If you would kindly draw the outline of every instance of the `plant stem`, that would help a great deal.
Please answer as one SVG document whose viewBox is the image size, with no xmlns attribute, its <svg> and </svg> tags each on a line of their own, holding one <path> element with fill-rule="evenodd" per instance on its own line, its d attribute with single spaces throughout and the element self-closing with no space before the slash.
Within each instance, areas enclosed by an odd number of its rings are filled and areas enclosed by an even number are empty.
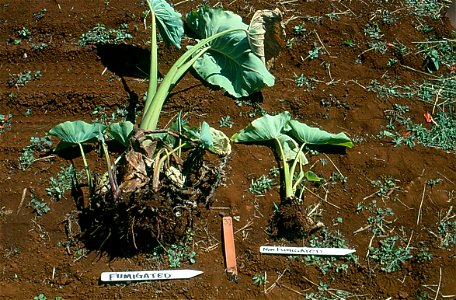
<svg viewBox="0 0 456 300">
<path fill-rule="evenodd" d="M 113 170 L 110 160 L 108 149 L 103 136 L 101 134 L 101 138 L 100 138 L 107 166 L 108 172 L 107 170 L 110 183 L 112 189 L 112 193 L 115 200 L 116 198 L 118 187 L 116 180 L 114 177 Z"/>
<path fill-rule="evenodd" d="M 170 69 L 155 93 L 153 98 L 148 95 L 142 120 L 140 126 L 141 129 L 151 130 L 155 130 L 157 126 L 160 113 L 164 103 L 170 91 L 178 81 L 200 56 L 210 49 L 210 45 L 208 43 L 222 36 L 235 31 L 246 31 L 245 29 L 239 28 L 233 28 L 218 33 L 202 40 L 185 52 L 174 64 Z M 157 81 L 154 83 L 150 82 L 149 84 L 157 85 Z M 156 50 L 156 44 L 152 45 Z M 151 69 L 155 66 L 151 65 Z"/>
<path fill-rule="evenodd" d="M 91 196 L 92 194 L 92 185 L 90 172 L 86 158 L 85 153 L 83 149 L 83 147 L 81 143 L 78 143 L 83 160 L 84 165 L 87 177 L 90 194 Z"/>
<path fill-rule="evenodd" d="M 151 55 L 150 57 L 151 61 L 149 79 L 149 84 L 147 93 L 147 97 L 144 111 L 147 111 L 157 91 L 158 81 L 158 60 L 157 47 L 158 49 L 156 34 L 156 26 L 155 13 L 150 6 L 151 20 Z M 147 1 L 149 5 L 151 4 Z"/>
<path fill-rule="evenodd" d="M 282 161 L 282 165 L 284 177 L 285 191 L 285 199 L 289 199 L 289 198 L 293 197 L 294 193 L 293 194 L 292 178 L 292 174 L 290 174 L 290 169 L 281 144 L 279 140 L 276 137 L 275 139 L 279 147 L 281 159 Z"/>
</svg>

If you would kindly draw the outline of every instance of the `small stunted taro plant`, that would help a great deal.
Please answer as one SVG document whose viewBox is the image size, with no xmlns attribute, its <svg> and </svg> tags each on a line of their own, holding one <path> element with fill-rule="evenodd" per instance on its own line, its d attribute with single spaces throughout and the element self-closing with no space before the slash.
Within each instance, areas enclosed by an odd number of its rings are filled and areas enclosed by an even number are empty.
<svg viewBox="0 0 456 300">
<path fill-rule="evenodd" d="M 321 148 L 327 146 L 333 146 L 345 148 L 352 148 L 353 144 L 349 137 L 344 133 L 333 134 L 315 127 L 309 126 L 296 120 L 291 119 L 290 112 L 283 112 L 273 116 L 267 114 L 253 121 L 250 125 L 236 133 L 231 138 L 232 141 L 238 143 L 258 143 L 270 145 L 275 153 L 280 165 L 282 177 L 282 200 L 278 212 L 275 216 L 274 222 L 278 229 L 281 233 L 297 235 L 305 234 L 310 231 L 322 226 L 322 224 L 317 224 L 304 213 L 302 205 L 303 188 L 302 184 L 304 180 L 311 181 L 318 181 L 321 179 L 311 171 L 305 171 L 302 167 L 308 163 L 304 151 L 307 147 L 318 146 Z"/>
<path fill-rule="evenodd" d="M 274 78 L 267 68 L 267 62 L 277 54 L 281 47 L 279 43 L 283 30 L 280 11 L 263 10 L 255 13 L 249 26 L 239 16 L 223 9 L 203 6 L 187 14 L 186 24 L 196 38 L 196 43 L 188 46 L 186 51 L 177 60 L 158 85 L 158 55 L 157 32 L 168 46 L 173 45 L 180 50 L 184 27 L 181 15 L 165 0 L 147 0 L 151 21 L 151 60 L 148 91 L 139 128 L 129 122 L 115 123 L 101 128 L 80 121 L 63 123 L 52 129 L 51 134 L 60 137 L 63 143 L 78 144 L 84 159 L 83 143 L 96 142 L 102 146 L 108 168 L 107 174 L 94 182 L 85 161 L 85 165 L 90 189 L 90 204 L 80 216 L 80 222 L 83 226 L 83 236 L 108 251 L 110 243 L 127 242 L 134 250 L 151 248 L 158 242 L 162 244 L 175 244 L 185 235 L 199 206 L 210 204 L 210 199 L 223 174 L 224 158 L 216 166 L 213 159 L 209 162 L 202 158 L 207 151 L 225 158 L 231 151 L 229 138 L 222 132 L 211 127 L 204 120 L 199 127 L 193 127 L 179 114 L 167 129 L 158 129 L 158 123 L 162 108 L 172 89 L 192 66 L 203 81 L 222 89 L 235 98 L 244 97 L 274 84 Z M 116 140 L 127 148 L 112 165 L 105 140 Z M 83 126 L 85 132 L 90 132 L 89 136 L 78 137 L 72 126 Z M 77 138 L 69 138 L 73 133 Z"/>
</svg>

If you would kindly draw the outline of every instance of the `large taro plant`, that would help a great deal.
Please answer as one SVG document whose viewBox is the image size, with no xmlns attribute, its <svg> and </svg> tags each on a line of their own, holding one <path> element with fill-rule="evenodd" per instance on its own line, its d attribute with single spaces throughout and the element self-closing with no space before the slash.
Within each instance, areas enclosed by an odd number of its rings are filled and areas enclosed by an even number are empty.
<svg viewBox="0 0 456 300">
<path fill-rule="evenodd" d="M 81 215 L 81 223 L 85 224 L 85 237 L 97 243 L 100 248 L 107 245 L 107 241 L 116 243 L 126 241 L 136 249 L 153 246 L 156 241 L 163 243 L 174 243 L 186 233 L 199 204 L 209 205 L 209 200 L 222 175 L 223 159 L 218 167 L 204 163 L 203 154 L 207 151 L 226 157 L 230 152 L 230 141 L 223 132 L 214 129 L 204 122 L 198 127 L 191 127 L 179 114 L 169 128 L 158 129 L 158 121 L 163 106 L 171 90 L 192 66 L 203 81 L 221 88 L 234 97 L 244 97 L 274 84 L 274 76 L 267 70 L 266 63 L 280 48 L 274 41 L 278 40 L 281 32 L 280 11 L 260 11 L 255 14 L 250 25 L 243 23 L 240 16 L 220 8 L 200 7 L 186 15 L 187 26 L 196 37 L 196 44 L 188 45 L 186 50 L 158 84 L 158 54 L 157 33 L 161 36 L 167 46 L 172 45 L 179 49 L 184 32 L 184 28 L 180 13 L 176 12 L 170 4 L 163 0 L 147 0 L 151 18 L 151 59 L 149 85 L 142 118 L 138 128 L 133 128 L 133 123 L 114 124 L 101 128 L 85 123 L 84 127 L 93 126 L 91 130 L 95 138 L 72 141 L 82 149 L 82 143 L 99 143 L 104 151 L 108 169 L 107 175 L 92 183 L 89 169 L 85 162 L 92 203 Z M 62 123 L 51 130 L 51 134 L 60 137 L 63 143 L 71 142 L 70 135 L 76 133 L 75 126 L 81 126 L 80 121 Z M 111 165 L 105 140 L 115 140 L 128 149 Z"/>
<path fill-rule="evenodd" d="M 245 24 L 239 16 L 223 9 L 204 6 L 187 14 L 186 23 L 199 42 L 191 46 L 172 66 L 158 88 L 158 62 L 157 29 L 167 45 L 173 45 L 177 48 L 181 48 L 181 40 L 184 32 L 181 14 L 177 12 L 164 0 L 147 0 L 150 9 L 151 19 L 151 63 L 149 85 L 142 122 L 140 127 L 149 130 L 155 130 L 162 107 L 170 91 L 191 66 L 202 79 L 212 85 L 220 87 L 233 97 L 245 97 L 275 83 L 274 79 L 264 63 L 278 53 L 281 39 L 281 15 L 279 10 L 271 11 L 267 10 L 259 11 L 255 14 L 250 25 Z"/>
<path fill-rule="evenodd" d="M 273 116 L 267 114 L 251 122 L 250 125 L 236 133 L 231 138 L 232 141 L 238 143 L 258 143 L 270 145 L 279 161 L 282 173 L 282 187 L 283 196 L 280 207 L 274 221 L 276 226 L 285 234 L 299 235 L 322 226 L 322 224 L 316 223 L 304 213 L 302 202 L 303 189 L 302 184 L 304 180 L 313 181 L 320 179 L 312 172 L 304 170 L 303 166 L 308 163 L 304 150 L 309 147 L 315 146 L 319 146 L 320 151 L 326 146 L 349 148 L 353 147 L 353 144 L 348 136 L 344 133 L 333 134 L 315 127 L 312 127 L 293 119 L 292 120 L 289 112 L 283 112 Z"/>
</svg>

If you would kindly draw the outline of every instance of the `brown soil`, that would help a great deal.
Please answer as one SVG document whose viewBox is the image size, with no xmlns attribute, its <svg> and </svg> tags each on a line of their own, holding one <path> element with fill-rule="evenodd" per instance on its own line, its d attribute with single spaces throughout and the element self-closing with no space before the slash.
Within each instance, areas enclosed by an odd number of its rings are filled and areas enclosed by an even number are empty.
<svg viewBox="0 0 456 300">
<path fill-rule="evenodd" d="M 61 201 L 52 200 L 46 193 L 50 177 L 56 175 L 62 166 L 69 167 L 70 160 L 57 156 L 40 160 L 24 171 L 19 169 L 18 158 L 33 136 L 41 137 L 52 127 L 66 120 L 92 120 L 94 107 L 101 106 L 112 112 L 121 107 L 140 103 L 147 87 L 142 70 L 147 70 L 149 33 L 143 28 L 142 13 L 146 8 L 140 1 L 48 1 L 2 0 L 0 8 L 0 114 L 12 114 L 11 127 L 1 133 L 0 196 L 0 299 L 30 299 L 43 292 L 50 300 L 57 296 L 67 299 L 182 299 L 295 299 L 318 292 L 317 285 L 324 281 L 332 289 L 342 290 L 363 299 L 415 299 L 426 292 L 434 299 L 436 289 L 442 295 L 456 295 L 456 264 L 454 248 L 443 249 L 436 234 L 440 215 L 454 205 L 456 174 L 456 155 L 435 148 L 413 147 L 394 147 L 388 140 L 374 138 L 387 124 L 383 113 L 395 103 L 409 105 L 414 121 L 427 125 L 422 115 L 433 108 L 415 99 L 380 98 L 363 88 L 373 79 L 381 80 L 386 75 L 397 78 L 401 84 L 428 79 L 428 75 L 399 66 L 386 67 L 391 53 L 383 55 L 369 51 L 360 56 L 361 63 L 355 63 L 360 53 L 367 48 L 368 37 L 363 32 L 364 26 L 378 9 L 398 9 L 397 1 L 285 1 L 279 6 L 286 14 L 288 39 L 293 36 L 292 28 L 303 21 L 302 16 L 324 16 L 319 23 L 306 22 L 305 28 L 310 31 L 315 29 L 325 48 L 317 59 L 303 61 L 314 42 L 320 45 L 316 34 L 300 40 L 279 55 L 271 71 L 276 78 L 276 85 L 251 98 L 270 114 L 287 110 L 297 119 L 332 132 L 344 131 L 352 137 L 365 137 L 365 141 L 358 143 L 344 154 L 332 153 L 309 157 L 314 171 L 328 181 L 323 187 L 309 185 L 304 202 L 309 209 L 319 204 L 317 210 L 327 230 L 314 233 L 318 238 L 329 232 L 340 232 L 358 255 L 359 265 L 349 261 L 348 271 L 336 272 L 334 268 L 323 274 L 318 267 L 296 258 L 259 254 L 261 245 L 308 245 L 312 237 L 288 241 L 270 235 L 274 204 L 280 202 L 278 185 L 260 197 L 247 192 L 252 180 L 266 174 L 277 164 L 271 150 L 265 146 L 234 145 L 223 185 L 216 190 L 211 208 L 203 209 L 193 225 L 194 236 L 190 248 L 197 253 L 195 264 L 182 263 L 182 268 L 202 270 L 204 274 L 189 280 L 108 285 L 99 282 L 100 272 L 108 271 L 167 269 L 168 263 L 143 252 L 129 257 L 114 256 L 90 247 L 71 234 L 70 226 L 78 233 L 78 213 L 75 199 L 68 192 Z M 247 116 L 256 111 L 256 106 L 240 105 L 220 91 L 210 89 L 189 73 L 178 84 L 165 106 L 161 119 L 163 125 L 179 111 L 185 112 L 193 125 L 205 120 L 216 128 L 221 117 L 229 115 L 234 123 L 232 128 L 221 128 L 230 136 L 254 119 Z M 395 214 L 384 234 L 400 236 L 400 245 L 411 248 L 416 255 L 419 249 L 428 248 L 433 257 L 430 261 L 409 260 L 395 273 L 384 273 L 375 261 L 365 258 L 369 245 L 377 247 L 380 238 L 373 239 L 371 229 L 353 233 L 367 224 L 368 211 L 355 212 L 358 203 L 377 190 L 370 181 L 389 176 L 397 179 L 398 190 L 384 199 L 377 198 L 378 206 L 391 208 Z M 125 22 L 135 38 L 126 45 L 82 47 L 76 44 L 80 36 L 94 27 L 98 22 L 117 29 Z M 381 24 L 385 42 L 399 41 L 414 50 L 412 42 L 425 40 L 427 36 L 414 28 L 418 21 L 405 9 L 399 13 L 400 21 L 392 25 Z M 225 272 L 221 232 L 221 215 L 233 215 L 239 275 L 236 281 L 229 281 Z M 223 5 L 248 20 L 256 9 L 271 9 L 277 6 L 263 1 L 239 1 Z M 41 70 L 41 78 L 20 87 L 10 83 L 16 73 Z M 160 54 L 160 70 L 163 74 L 182 51 L 162 47 Z M 452 29 L 447 19 L 436 20 L 424 19 L 435 28 L 436 38 L 449 37 Z M 46 201 L 51 210 L 39 217 L 29 205 L 31 193 Z M 311 91 L 296 86 L 292 77 L 302 74 L 319 80 Z M 414 51 L 400 62 L 417 70 L 422 70 L 422 57 Z M 267 273 L 267 289 L 277 280 L 275 287 L 267 290 L 252 284 L 252 275 Z M 103 170 L 103 161 L 94 150 L 88 154 L 91 167 L 100 174 Z M 176 7 L 185 14 L 200 2 L 184 1 Z M 337 169 L 348 179 L 346 183 L 328 180 Z M 18 44 L 13 43 L 24 26 L 32 33 Z M 432 187 L 425 185 L 428 179 L 443 178 L 441 183 Z M 84 170 L 81 158 L 76 156 L 73 160 L 78 170 Z M 331 12 L 345 12 L 332 21 L 325 15 Z M 353 49 L 342 44 L 349 37 L 357 44 Z M 43 50 L 32 49 L 31 44 L 48 43 Z M 46 8 L 44 19 L 33 15 Z M 325 165 L 318 163 L 320 157 L 331 161 Z M 323 62 L 330 63 L 330 76 Z M 342 216 L 343 223 L 333 221 Z M 417 226 L 418 211 L 422 216 Z M 342 258 L 333 263 L 346 263 Z M 392 201 L 396 194 L 400 201 Z M 296 217 L 306 218 L 301 212 Z M 31 108 L 29 117 L 24 113 Z M 26 194 L 21 207 L 24 189 Z"/>
</svg>

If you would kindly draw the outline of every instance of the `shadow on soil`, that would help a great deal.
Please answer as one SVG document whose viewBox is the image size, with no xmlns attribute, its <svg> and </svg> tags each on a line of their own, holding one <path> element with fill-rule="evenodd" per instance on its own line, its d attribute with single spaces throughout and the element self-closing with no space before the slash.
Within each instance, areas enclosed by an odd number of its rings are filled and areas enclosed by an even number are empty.
<svg viewBox="0 0 456 300">
<path fill-rule="evenodd" d="M 103 65 L 110 71 L 121 77 L 147 78 L 149 77 L 150 61 L 150 51 L 136 46 L 123 44 L 116 45 L 108 44 L 99 44 L 95 47 L 97 48 L 97 54 L 100 58 Z"/>
</svg>

